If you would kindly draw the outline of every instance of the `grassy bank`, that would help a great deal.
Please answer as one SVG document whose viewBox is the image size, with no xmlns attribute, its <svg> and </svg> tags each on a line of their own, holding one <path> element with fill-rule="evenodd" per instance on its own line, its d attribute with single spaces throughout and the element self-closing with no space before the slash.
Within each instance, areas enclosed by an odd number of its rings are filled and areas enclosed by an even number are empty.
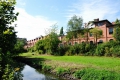
<svg viewBox="0 0 120 80">
<path fill-rule="evenodd" d="M 71 67 L 69 68 L 73 67 L 73 68 L 78 66 L 79 69 L 80 65 L 82 67 L 91 67 L 103 69 L 118 71 L 120 72 L 120 58 L 108 57 L 99 57 L 93 56 L 95 57 L 91 56 L 56 56 L 42 55 L 32 55 L 32 53 L 25 53 L 20 56 L 25 56 L 33 58 L 43 58 L 47 59 L 46 63 L 50 65 L 54 65 L 59 66 L 57 65 L 64 67 L 69 67 L 67 68 Z"/>
<path fill-rule="evenodd" d="M 93 56 L 95 57 L 91 56 L 58 56 L 42 55 L 34 54 L 34 55 L 31 53 L 24 53 L 20 55 L 20 56 L 32 58 L 41 58 L 45 59 L 44 62 L 45 65 L 44 68 L 50 68 L 50 67 L 54 68 L 54 71 L 58 71 L 56 72 L 61 73 L 65 71 L 74 70 L 74 71 L 83 70 L 81 73 L 81 71 L 77 72 L 73 72 L 78 76 L 81 76 L 77 74 L 79 74 L 83 73 L 85 71 L 88 73 L 87 71 L 91 71 L 92 73 L 92 71 L 96 72 L 95 74 L 99 73 L 100 70 L 100 72 L 104 72 L 99 74 L 104 74 L 104 73 L 109 74 L 108 73 L 110 74 L 109 76 L 113 75 L 113 72 L 118 73 L 119 75 L 120 71 L 120 58 L 108 57 L 99 57 Z M 111 71 L 107 73 L 106 73 L 106 71 Z M 91 70 L 86 70 L 86 68 L 89 69 Z M 93 70 L 94 69 L 96 70 Z"/>
</svg>

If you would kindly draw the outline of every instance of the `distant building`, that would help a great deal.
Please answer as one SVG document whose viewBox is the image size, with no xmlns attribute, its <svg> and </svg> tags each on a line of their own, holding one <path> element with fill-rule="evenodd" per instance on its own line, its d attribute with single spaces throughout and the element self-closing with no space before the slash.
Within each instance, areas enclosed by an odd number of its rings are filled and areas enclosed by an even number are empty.
<svg viewBox="0 0 120 80">
<path fill-rule="evenodd" d="M 114 29 L 113 31 L 115 24 L 113 21 L 112 23 L 107 20 L 108 19 L 104 20 L 94 19 L 94 21 L 90 21 L 86 24 L 84 25 L 88 25 L 86 26 L 90 29 L 97 27 L 103 31 L 102 37 L 97 40 L 97 43 L 100 43 L 109 41 L 114 40 L 113 35 L 113 33 Z M 78 44 L 86 41 L 85 40 L 84 38 L 75 38 L 73 39 L 72 39 L 67 42 L 65 42 L 65 41 L 61 43 L 61 45 L 64 44 L 62 45 L 66 44 L 70 44 L 71 45 Z M 88 33 L 89 34 L 88 37 L 88 42 L 90 43 L 94 43 L 95 41 L 94 40 L 94 36 L 93 38 L 92 34 Z M 59 37 L 60 40 L 62 40 L 63 36 L 61 38 Z"/>
<path fill-rule="evenodd" d="M 38 41 L 43 39 L 43 36 L 39 36 L 41 37 L 34 38 L 36 39 L 28 40 L 26 46 L 25 44 L 25 48 L 29 48 L 34 46 L 36 43 Z"/>
<path fill-rule="evenodd" d="M 103 31 L 103 33 L 102 37 L 97 40 L 97 43 L 100 43 L 109 41 L 114 40 L 113 36 L 112 36 L 115 23 L 113 21 L 112 23 L 107 20 L 108 19 L 104 20 L 94 19 L 94 21 L 90 21 L 86 24 L 84 25 L 86 26 L 90 29 L 97 27 Z M 68 45 L 68 44 L 71 45 L 78 44 L 86 41 L 85 40 L 84 38 L 75 38 L 68 41 L 66 38 L 66 35 L 62 35 L 64 36 L 60 36 L 58 37 L 61 42 L 59 45 L 59 46 Z M 28 41 L 27 40 L 27 45 L 24 47 L 28 48 L 34 46 L 36 42 L 43 39 L 45 37 L 42 36 Z M 90 43 L 94 43 L 95 41 L 94 42 L 94 38 L 89 32 L 88 39 L 89 44 Z"/>
</svg>

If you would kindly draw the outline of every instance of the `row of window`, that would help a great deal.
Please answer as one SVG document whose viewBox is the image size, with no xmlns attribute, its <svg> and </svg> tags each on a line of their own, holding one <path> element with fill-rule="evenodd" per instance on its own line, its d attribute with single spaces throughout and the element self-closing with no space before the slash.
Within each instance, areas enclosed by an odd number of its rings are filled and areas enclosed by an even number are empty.
<svg viewBox="0 0 120 80">
<path fill-rule="evenodd" d="M 103 43 L 103 40 L 99 40 L 98 44 L 101 43 Z M 90 41 L 90 44 L 93 44 L 93 41 Z M 74 44 L 78 44 L 78 42 L 74 42 Z M 62 47 L 63 45 L 61 42 L 60 46 Z M 108 40 L 111 41 L 113 41 L 113 39 Z M 69 45 L 71 45 L 71 42 L 69 42 Z M 84 42 L 85 41 L 81 42 L 84 43 Z"/>
<path fill-rule="evenodd" d="M 113 28 L 109 28 L 109 34 L 113 34 Z M 92 33 L 90 33 L 89 36 L 92 37 Z"/>
<path fill-rule="evenodd" d="M 99 43 L 103 43 L 103 40 L 99 40 L 98 44 Z M 90 44 L 93 44 L 93 41 L 90 41 Z M 111 41 L 113 41 L 113 39 L 108 40 Z M 74 42 L 74 44 L 77 44 L 77 42 Z M 69 44 L 71 45 L 71 41 Z M 81 42 L 84 43 L 84 42 L 85 41 Z"/>
</svg>

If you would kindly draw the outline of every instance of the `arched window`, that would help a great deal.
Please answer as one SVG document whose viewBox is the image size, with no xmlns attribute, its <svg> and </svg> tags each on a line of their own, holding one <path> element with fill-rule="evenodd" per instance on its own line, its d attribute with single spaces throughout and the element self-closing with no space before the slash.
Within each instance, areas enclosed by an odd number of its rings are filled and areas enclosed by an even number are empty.
<svg viewBox="0 0 120 80">
<path fill-rule="evenodd" d="M 101 43 L 103 43 L 103 40 L 99 40 L 98 44 Z"/>
<path fill-rule="evenodd" d="M 113 39 L 108 40 L 111 41 L 113 41 Z"/>
<path fill-rule="evenodd" d="M 93 44 L 93 41 L 90 41 L 90 44 Z"/>
<path fill-rule="evenodd" d="M 77 44 L 77 42 L 73 43 L 76 44 Z"/>
</svg>

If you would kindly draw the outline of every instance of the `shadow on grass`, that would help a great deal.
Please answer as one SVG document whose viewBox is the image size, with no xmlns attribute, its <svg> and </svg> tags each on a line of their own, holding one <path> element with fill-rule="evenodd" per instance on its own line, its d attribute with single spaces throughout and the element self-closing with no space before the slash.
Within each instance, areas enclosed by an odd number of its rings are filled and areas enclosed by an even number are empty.
<svg viewBox="0 0 120 80">
<path fill-rule="evenodd" d="M 25 63 L 26 64 L 32 67 L 42 69 L 42 66 L 44 62 L 46 59 L 42 58 L 31 58 L 19 56 L 13 58 L 19 62 Z"/>
</svg>

